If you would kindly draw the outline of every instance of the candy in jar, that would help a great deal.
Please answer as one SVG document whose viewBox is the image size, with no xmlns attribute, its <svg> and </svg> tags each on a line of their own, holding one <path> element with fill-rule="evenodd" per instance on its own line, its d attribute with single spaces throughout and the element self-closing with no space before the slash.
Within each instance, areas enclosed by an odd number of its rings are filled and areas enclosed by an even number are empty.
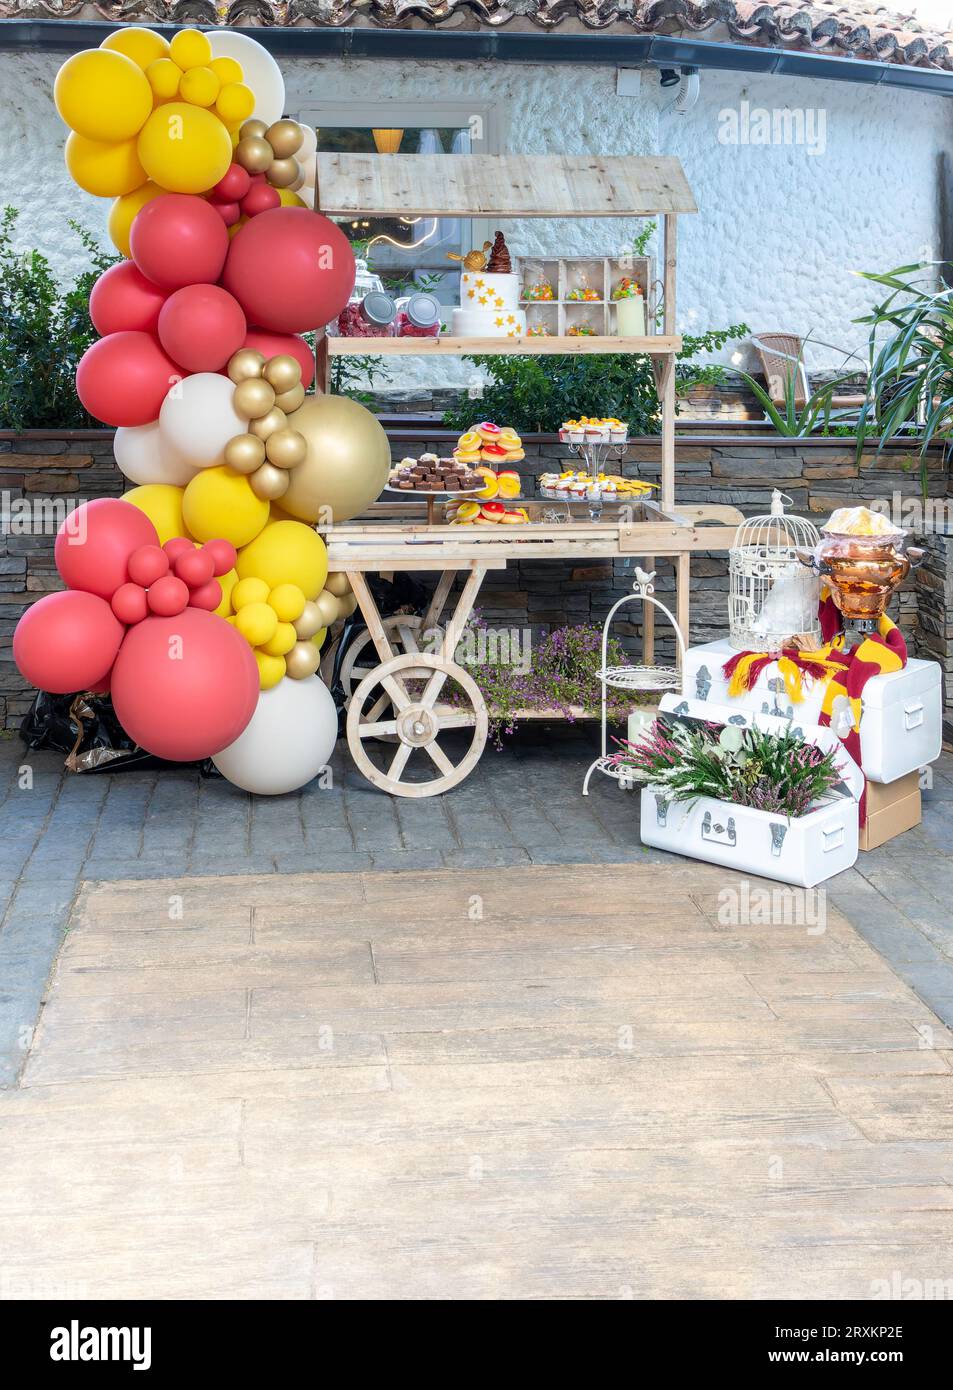
<svg viewBox="0 0 953 1390">
<path fill-rule="evenodd" d="M 441 322 L 441 305 L 434 295 L 419 292 L 409 296 L 401 305 L 397 313 L 396 326 L 397 337 L 439 337 Z"/>
</svg>

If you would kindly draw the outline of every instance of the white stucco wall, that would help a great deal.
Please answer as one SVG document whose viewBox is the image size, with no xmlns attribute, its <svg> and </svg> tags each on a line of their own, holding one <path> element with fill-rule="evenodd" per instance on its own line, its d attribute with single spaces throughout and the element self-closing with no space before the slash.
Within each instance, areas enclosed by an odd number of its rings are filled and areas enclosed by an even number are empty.
<svg viewBox="0 0 953 1390">
<path fill-rule="evenodd" d="M 847 347 L 861 346 L 865 331 L 851 322 L 873 299 L 873 289 L 849 273 L 853 269 L 886 269 L 938 252 L 938 157 L 950 147 L 951 104 L 945 99 L 891 89 L 762 76 L 752 81 L 730 74 L 702 72 L 700 100 L 686 116 L 661 113 L 666 99 L 653 72 L 644 72 L 640 96 L 616 97 L 614 68 L 497 64 L 422 63 L 283 59 L 290 115 L 313 101 L 468 99 L 495 106 L 503 150 L 527 152 L 673 153 L 681 157 L 699 205 L 699 215 L 680 220 L 678 326 L 688 330 L 743 321 L 754 330 L 789 329 Z M 42 249 L 64 275 L 75 273 L 84 258 L 65 222 L 72 215 L 105 239 L 106 203 L 81 193 L 69 180 L 62 162 L 64 132 L 53 107 L 51 89 L 59 57 L 44 53 L 0 54 L 0 86 L 6 118 L 0 144 L 0 201 L 21 208 L 20 242 Z M 823 115 L 823 151 L 811 154 L 807 145 L 734 145 L 719 142 L 720 113 L 747 101 L 750 109 L 810 108 Z M 513 251 L 525 254 L 611 253 L 626 247 L 637 224 L 603 223 L 529 223 L 505 228 Z M 813 365 L 833 364 L 838 358 L 818 350 Z"/>
</svg>

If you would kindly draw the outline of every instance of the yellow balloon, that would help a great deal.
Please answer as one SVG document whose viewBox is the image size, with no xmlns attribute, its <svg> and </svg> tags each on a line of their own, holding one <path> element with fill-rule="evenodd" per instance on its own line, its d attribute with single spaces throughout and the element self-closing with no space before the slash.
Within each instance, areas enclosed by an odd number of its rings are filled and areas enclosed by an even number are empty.
<svg viewBox="0 0 953 1390">
<path fill-rule="evenodd" d="M 125 195 L 138 188 L 146 181 L 146 174 L 138 158 L 136 138 L 115 142 L 94 141 L 72 131 L 67 138 L 65 149 L 65 162 L 71 177 L 85 191 L 99 197 L 115 197 Z"/>
<path fill-rule="evenodd" d="M 273 588 L 268 597 L 269 603 L 282 623 L 294 623 L 303 613 L 306 601 L 303 591 L 294 584 L 286 583 Z"/>
<path fill-rule="evenodd" d="M 232 57 L 218 57 L 212 59 L 208 65 L 218 78 L 223 87 L 228 84 L 241 83 L 244 75 L 241 64 Z"/>
<path fill-rule="evenodd" d="M 295 192 L 289 188 L 277 189 L 279 196 L 281 206 L 304 207 L 308 207 L 307 203 Z"/>
<path fill-rule="evenodd" d="M 213 610 L 216 615 L 226 618 L 231 614 L 232 608 L 231 596 L 238 582 L 238 577 L 236 569 L 232 569 L 217 578 L 222 591 L 222 599 L 218 606 Z"/>
<path fill-rule="evenodd" d="M 183 514 L 189 534 L 203 542 L 217 538 L 226 539 L 237 547 L 245 546 L 257 536 L 267 522 L 269 509 L 268 502 L 258 498 L 252 490 L 247 477 L 223 466 L 202 469 L 186 486 L 183 502 Z M 257 572 L 253 569 L 244 571 L 239 564 L 238 571 L 241 578 Z"/>
<path fill-rule="evenodd" d="M 277 616 L 267 603 L 250 603 L 241 607 L 237 613 L 235 626 L 253 647 L 263 646 L 273 638 L 279 626 Z M 274 652 L 270 655 L 284 655 L 280 652 Z"/>
<path fill-rule="evenodd" d="M 92 140 L 107 141 L 127 140 L 137 134 L 150 114 L 153 104 L 152 91 L 141 68 L 122 53 L 104 49 L 89 49 L 73 55 L 59 68 L 54 85 L 54 100 L 60 116 L 70 128 Z"/>
<path fill-rule="evenodd" d="M 316 632 L 310 640 L 320 649 L 322 646 L 326 638 L 328 629 L 325 627 Z"/>
<path fill-rule="evenodd" d="M 314 599 L 322 590 L 327 574 L 327 552 L 323 541 L 309 526 L 293 521 L 279 521 L 268 524 L 260 534 L 239 552 L 237 567 L 240 577 L 253 576 L 263 579 L 272 589 L 284 584 L 293 584 L 303 591 L 306 599 Z"/>
<path fill-rule="evenodd" d="M 167 191 L 193 194 L 207 191 L 222 178 L 231 163 L 232 147 L 228 132 L 218 117 L 206 109 L 183 102 L 170 102 L 154 110 L 140 133 L 138 145 L 139 157 L 149 177 Z"/>
<path fill-rule="evenodd" d="M 195 67 L 184 72 L 179 85 L 179 92 L 183 100 L 197 106 L 204 107 L 211 107 L 219 95 L 221 83 L 210 67 Z"/>
<path fill-rule="evenodd" d="M 170 45 L 170 55 L 182 70 L 209 65 L 212 59 L 212 53 L 210 41 L 204 33 L 195 29 L 183 29 L 173 36 Z"/>
<path fill-rule="evenodd" d="M 278 622 L 273 636 L 266 642 L 259 644 L 268 655 L 284 657 L 296 644 L 298 640 L 293 624 L 286 622 Z"/>
<path fill-rule="evenodd" d="M 169 56 L 169 43 L 163 36 L 156 32 L 142 27 L 128 26 L 115 31 L 104 39 L 99 48 L 121 52 L 144 70 L 154 61 Z"/>
<path fill-rule="evenodd" d="M 179 85 L 183 75 L 181 70 L 169 57 L 161 57 L 150 63 L 146 70 L 146 76 L 155 98 L 159 101 L 171 101 L 178 93 Z"/>
<path fill-rule="evenodd" d="M 147 181 L 133 191 L 116 199 L 110 211 L 108 221 L 108 229 L 111 240 L 124 257 L 131 258 L 131 252 L 129 238 L 132 221 L 143 205 L 162 194 L 165 190 L 151 181 Z"/>
<path fill-rule="evenodd" d="M 132 504 L 149 517 L 158 532 L 160 544 L 164 544 L 171 538 L 188 536 L 183 518 L 183 489 L 169 484 L 146 484 L 135 488 L 123 494 L 123 500 Z"/>
<path fill-rule="evenodd" d="M 238 581 L 232 593 L 232 606 L 236 613 L 246 606 L 252 604 L 267 604 L 270 592 L 267 584 L 262 580 L 256 577 L 249 577 Z"/>
<path fill-rule="evenodd" d="M 222 86 L 216 102 L 216 110 L 221 119 L 230 127 L 245 121 L 254 110 L 255 100 L 254 94 L 248 86 L 238 81 L 230 81 Z"/>
<path fill-rule="evenodd" d="M 260 688 L 266 690 L 273 687 L 284 677 L 286 670 L 286 663 L 283 656 L 273 656 L 263 651 L 255 650 L 254 655 L 259 668 Z"/>
</svg>

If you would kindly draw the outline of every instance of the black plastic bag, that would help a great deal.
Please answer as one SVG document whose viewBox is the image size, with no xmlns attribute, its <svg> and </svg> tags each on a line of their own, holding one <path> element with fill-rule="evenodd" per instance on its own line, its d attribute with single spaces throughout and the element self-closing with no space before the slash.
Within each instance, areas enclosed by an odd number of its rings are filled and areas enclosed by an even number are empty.
<svg viewBox="0 0 953 1390">
<path fill-rule="evenodd" d="M 171 762 L 154 756 L 134 743 L 119 723 L 108 695 L 85 692 L 70 694 L 52 694 L 40 691 L 21 725 L 20 735 L 28 748 L 57 750 L 66 753 L 65 765 L 71 772 L 87 772 L 196 767 L 205 775 L 219 775 L 209 759 L 191 763 Z"/>
</svg>

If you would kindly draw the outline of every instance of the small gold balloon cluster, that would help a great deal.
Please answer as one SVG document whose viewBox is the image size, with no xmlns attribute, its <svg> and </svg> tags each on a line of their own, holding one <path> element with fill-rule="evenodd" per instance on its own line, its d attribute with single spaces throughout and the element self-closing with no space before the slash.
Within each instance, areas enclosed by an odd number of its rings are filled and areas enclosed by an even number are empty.
<svg viewBox="0 0 953 1390">
<path fill-rule="evenodd" d="M 257 119 L 245 120 L 240 129 L 238 143 L 234 153 L 234 160 L 251 175 L 264 174 L 267 182 L 277 189 L 290 189 L 295 192 L 305 181 L 305 173 L 295 156 L 300 149 L 304 139 L 303 129 L 297 122 L 284 118 L 269 126 Z"/>
<path fill-rule="evenodd" d="M 288 425 L 288 416 L 304 403 L 305 392 L 301 382 L 301 365 L 291 354 L 280 354 L 267 359 L 261 353 L 249 348 L 242 348 L 229 359 L 227 372 L 234 385 L 233 404 L 235 412 L 249 421 L 248 431 L 233 437 L 226 446 L 224 456 L 225 464 L 234 471 L 247 475 L 253 492 L 262 500 L 272 501 L 282 497 L 290 485 L 289 471 L 304 463 L 308 450 L 306 437 Z"/>
</svg>

